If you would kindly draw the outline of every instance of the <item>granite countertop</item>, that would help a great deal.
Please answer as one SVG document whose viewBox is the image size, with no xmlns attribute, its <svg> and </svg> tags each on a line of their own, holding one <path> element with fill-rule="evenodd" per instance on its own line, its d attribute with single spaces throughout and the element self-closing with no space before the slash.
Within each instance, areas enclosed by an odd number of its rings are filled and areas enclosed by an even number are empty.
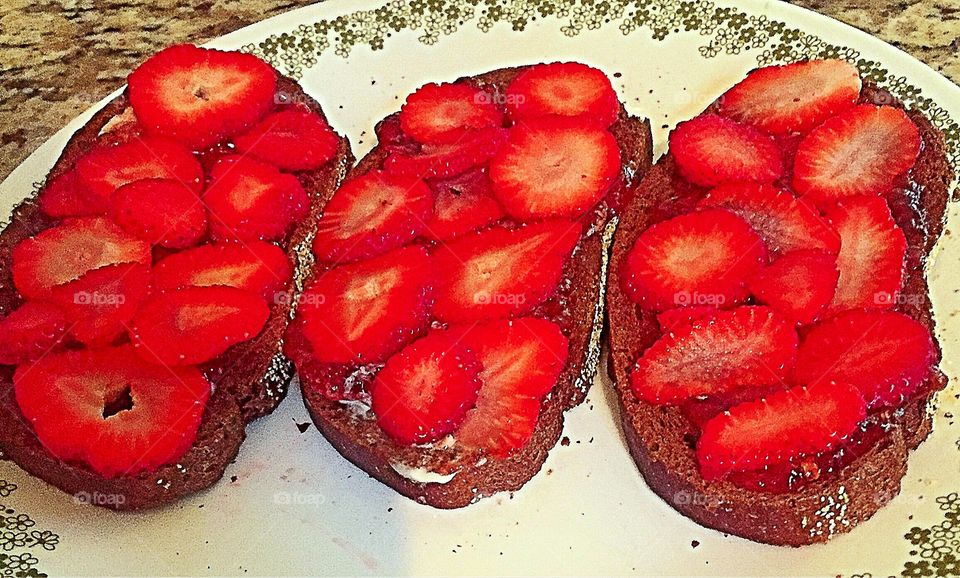
<svg viewBox="0 0 960 578">
<path fill-rule="evenodd" d="M 4 177 L 30 153 L 74 117 L 124 83 L 127 73 L 147 56 L 169 44 L 186 41 L 203 42 L 281 12 L 312 3 L 305 0 L 4 0 L 0 15 L 0 178 Z M 956 82 L 960 82 L 960 9 L 955 0 L 794 0 L 798 4 L 845 21 L 907 51 Z"/>
</svg>

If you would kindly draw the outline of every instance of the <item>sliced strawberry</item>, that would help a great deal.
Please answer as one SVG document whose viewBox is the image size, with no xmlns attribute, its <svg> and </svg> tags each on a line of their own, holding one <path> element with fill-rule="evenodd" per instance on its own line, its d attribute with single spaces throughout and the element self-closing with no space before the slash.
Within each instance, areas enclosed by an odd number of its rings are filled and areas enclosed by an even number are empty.
<svg viewBox="0 0 960 578">
<path fill-rule="evenodd" d="M 547 116 L 579 116 L 593 121 L 604 127 L 610 126 L 617 118 L 620 108 L 617 96 L 607 76 L 601 70 L 576 62 L 559 62 L 531 66 L 519 74 L 507 87 L 505 100 L 510 117 L 516 121 Z"/>
<path fill-rule="evenodd" d="M 766 132 L 776 134 L 808 131 L 829 118 L 854 105 L 859 98 L 861 87 L 859 72 L 855 66 L 842 60 L 813 60 L 778 66 L 770 66 L 754 70 L 742 81 L 726 92 L 720 99 L 720 113 L 741 122 L 752 125 Z"/>
<path fill-rule="evenodd" d="M 203 198 L 209 212 L 210 233 L 215 240 L 281 240 L 292 225 L 305 217 L 309 211 L 310 200 L 297 178 L 281 172 L 274 167 L 251 158 L 234 156 L 220 159 L 211 171 L 211 181 Z"/>
<path fill-rule="evenodd" d="M 165 179 L 145 179 L 122 186 L 112 196 L 111 217 L 127 232 L 150 243 L 173 249 L 181 249 L 196 244 L 207 231 L 207 218 L 203 203 L 195 192 L 177 181 Z"/>
<path fill-rule="evenodd" d="M 481 89 L 475 88 L 464 83 L 442 84 L 429 83 L 423 86 L 408 97 L 399 114 L 402 131 L 420 143 L 454 143 L 461 139 L 468 130 L 501 126 L 503 122 L 503 114 L 494 103 L 492 95 Z"/>
<path fill-rule="evenodd" d="M 170 255 L 158 262 L 153 271 L 153 290 L 164 292 L 191 287 L 222 286 L 233 287 L 261 295 L 271 304 L 286 294 L 279 294 L 287 285 L 292 275 L 292 267 L 286 253 L 278 246 L 263 241 L 253 241 L 243 244 L 205 245 Z"/>
<path fill-rule="evenodd" d="M 601 199 L 619 173 L 621 160 L 619 145 L 610 132 L 587 120 L 575 118 L 552 117 L 540 119 L 531 119 L 511 128 L 509 142 L 491 161 L 490 175 L 495 195 L 508 214 L 519 219 L 535 219 L 551 217 L 571 217 L 585 212 Z"/>
<path fill-rule="evenodd" d="M 763 241 L 743 219 L 725 210 L 707 210 L 678 216 L 655 224 L 642 233 L 627 256 L 621 275 L 624 290 L 634 302 L 657 311 L 663 311 L 677 306 L 706 305 L 717 307 L 734 305 L 746 299 L 748 293 L 745 286 L 746 279 L 766 263 L 767 252 Z"/>
<path fill-rule="evenodd" d="M 906 248 L 905 236 L 893 219 L 887 203 L 881 197 L 851 197 L 827 212 L 827 217 L 841 236 L 841 248 L 836 262 L 840 273 L 837 290 L 828 309 L 833 312 L 856 308 L 872 308 L 887 309 L 895 305 L 903 280 L 903 271 Z"/>
<path fill-rule="evenodd" d="M 507 141 L 508 130 L 500 128 L 487 128 L 470 131 L 461 136 L 455 143 L 445 144 L 425 144 L 416 153 L 401 149 L 396 150 L 390 154 L 384 162 L 383 169 L 392 174 L 423 179 L 452 177 L 484 164 L 491 159 Z"/>
<path fill-rule="evenodd" d="M 512 230 L 497 227 L 447 243 L 439 248 L 434 258 L 434 265 L 439 277 L 437 299 L 433 313 L 438 319 L 448 322 L 464 322 L 523 314 L 548 299 L 560 281 L 565 264 L 579 240 L 581 228 L 577 223 L 566 221 L 547 221 Z"/>
<path fill-rule="evenodd" d="M 67 329 L 67 321 L 62 310 L 55 305 L 46 302 L 28 301 L 0 320 L 0 365 L 16 365 L 37 359 L 59 348 Z"/>
<path fill-rule="evenodd" d="M 301 296 L 298 314 L 303 324 L 302 331 L 312 345 L 314 356 L 321 361 L 333 363 L 365 363 L 384 360 L 424 330 L 428 323 L 432 280 L 431 267 L 424 248 L 412 246 L 395 250 L 369 261 L 338 267 L 320 274 Z"/>
<path fill-rule="evenodd" d="M 122 264 L 108 266 L 87 272 L 77 280 L 53 289 L 50 300 L 62 309 L 70 325 L 70 334 L 79 342 L 93 346 L 108 345 L 125 333 L 128 324 L 149 292 L 150 284 L 150 268 L 145 264 Z"/>
<path fill-rule="evenodd" d="M 855 195 L 881 195 L 893 189 L 899 177 L 908 171 L 915 162 L 921 146 L 921 138 L 917 127 L 902 110 L 888 106 L 858 105 L 828 120 L 812 131 L 800 142 L 796 154 L 792 183 L 795 191 L 817 205 L 824 206 L 835 200 Z"/>
<path fill-rule="evenodd" d="M 426 225 L 422 236 L 439 241 L 452 239 L 500 220 L 505 215 L 498 202 L 493 198 L 489 179 L 485 170 L 476 170 L 453 178 L 430 183 L 435 193 L 434 215 Z"/>
<path fill-rule="evenodd" d="M 728 392 L 746 386 L 766 385 L 779 383 L 789 375 L 795 363 L 798 337 L 792 323 L 774 310 L 764 307 L 741 307 L 728 311 L 718 310 L 712 318 L 707 318 L 664 335 L 642 354 L 634 366 L 631 376 L 633 391 L 641 400 L 656 404 L 676 404 L 692 397 Z"/>
<path fill-rule="evenodd" d="M 881 311 L 854 310 L 841 313 L 814 326 L 805 336 L 799 348 L 796 375 L 797 382 L 803 384 L 820 384 L 832 381 L 841 381 L 853 384 L 860 390 L 870 407 L 896 406 L 916 391 L 927 378 L 937 362 L 936 351 L 930 332 L 918 322 L 900 313 Z"/>
<path fill-rule="evenodd" d="M 270 114 L 249 130 L 233 139 L 234 144 L 239 151 L 276 166 L 285 171 L 304 171 L 318 168 L 330 161 L 336 154 L 339 144 L 339 138 L 326 121 L 317 114 L 306 108 L 289 108 Z"/>
<path fill-rule="evenodd" d="M 132 321 L 130 334 L 137 354 L 149 362 L 180 366 L 197 364 L 213 359 L 234 345 L 252 339 L 260 332 L 269 316 L 269 307 L 259 295 L 231 287 L 212 286 L 208 287 L 193 287 L 157 295 L 147 300 Z"/>
<path fill-rule="evenodd" d="M 475 404 L 481 384 L 480 377 L 481 366 L 474 354 L 462 344 L 458 343 L 454 335 L 442 330 L 435 330 L 403 349 L 388 360 L 371 387 L 371 406 L 381 428 L 394 439 L 403 444 L 427 443 L 438 439 L 456 429 L 464 419 L 467 411 Z"/>
<path fill-rule="evenodd" d="M 105 214 L 109 209 L 108 198 L 100 198 L 90 193 L 81 182 L 75 169 L 71 169 L 64 173 L 49 180 L 41 192 L 38 198 L 39 207 L 44 214 L 57 219 L 69 217 L 92 216 Z"/>
<path fill-rule="evenodd" d="M 126 233 L 117 225 L 105 218 L 84 218 L 80 219 L 70 219 L 35 236 L 24 240 L 14 249 L 11 267 L 15 285 L 20 293 L 29 298 L 43 298 L 49 295 L 53 288 L 78 279 L 88 271 L 113 264 L 132 263 L 149 264 L 151 259 L 150 248 L 148 244 Z"/>
<path fill-rule="evenodd" d="M 815 207 L 787 192 L 767 184 L 749 183 L 731 183 L 713 188 L 698 206 L 725 209 L 743 218 L 763 239 L 771 252 L 783 254 L 800 249 L 818 249 L 836 254 L 840 248 L 840 237 Z"/>
<path fill-rule="evenodd" d="M 837 285 L 839 274 L 836 263 L 836 256 L 823 251 L 809 250 L 798 250 L 777 259 L 753 276 L 747 284 L 758 302 L 769 306 L 802 325 L 816 320 L 833 298 Z"/>
<path fill-rule="evenodd" d="M 671 309 L 660 312 L 657 316 L 657 320 L 661 330 L 664 333 L 674 332 L 691 326 L 697 324 L 708 321 L 715 316 L 718 308 L 713 306 L 683 306 Z"/>
<path fill-rule="evenodd" d="M 318 224 L 318 229 L 313 246 L 314 253 L 320 260 L 334 262 L 359 260 L 375 256 L 406 244 L 423 231 L 433 214 L 433 193 L 420 179 L 392 175 L 378 171 L 373 171 L 349 180 L 341 186 L 327 206 Z"/>
<path fill-rule="evenodd" d="M 758 470 L 770 465 L 781 463 L 799 455 L 820 453 L 833 449 L 855 431 L 866 415 L 866 408 L 862 397 L 856 388 L 847 383 L 823 383 L 808 387 L 796 387 L 786 391 L 772 393 L 763 399 L 742 403 L 715 417 L 706 423 L 697 447 L 697 454 L 702 475 L 710 481 L 732 471 Z"/>
<path fill-rule="evenodd" d="M 189 45 L 175 45 L 160 51 L 138 67 L 128 78 L 128 91 L 131 104 L 140 124 L 150 132 L 167 136 L 197 149 L 209 146 L 224 138 L 238 134 L 262 118 L 274 104 L 276 87 L 276 72 L 269 64 L 250 54 L 204 49 Z"/>
<path fill-rule="evenodd" d="M 106 478 L 129 477 L 179 460 L 193 444 L 211 391 L 211 386 L 197 368 L 171 368 L 147 363 L 138 358 L 129 346 L 115 348 L 69 351 L 45 357 L 33 364 L 21 366 L 13 377 L 17 403 L 43 445 L 61 461 L 80 461 L 101 476 Z"/>
<path fill-rule="evenodd" d="M 680 124 L 670 133 L 669 146 L 682 176 L 696 185 L 711 187 L 730 182 L 741 181 L 771 183 L 783 176 L 784 168 L 780 150 L 774 139 L 754 128 L 714 114 L 705 114 Z"/>
</svg>

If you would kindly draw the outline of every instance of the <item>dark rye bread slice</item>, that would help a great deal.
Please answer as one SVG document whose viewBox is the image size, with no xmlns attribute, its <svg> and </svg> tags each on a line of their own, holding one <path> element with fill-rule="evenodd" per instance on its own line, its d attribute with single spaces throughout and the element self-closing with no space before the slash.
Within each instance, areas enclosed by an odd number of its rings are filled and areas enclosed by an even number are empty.
<svg viewBox="0 0 960 578">
<path fill-rule="evenodd" d="M 486 459 L 478 453 L 456 446 L 410 447 L 397 444 L 382 431 L 371 414 L 329 398 L 322 391 L 335 389 L 343 383 L 330 383 L 328 387 L 302 387 L 305 402 L 319 430 L 342 455 L 373 477 L 413 500 L 438 508 L 460 508 L 493 493 L 518 490 L 539 471 L 549 452 L 561 435 L 564 412 L 583 401 L 599 360 L 605 264 L 611 230 L 605 226 L 616 211 L 606 201 L 596 210 L 590 231 L 581 240 L 565 269 L 558 294 L 534 311 L 533 315 L 559 307 L 561 315 L 546 317 L 557 323 L 569 338 L 569 359 L 553 390 L 544 400 L 533 438 L 522 448 L 504 460 Z M 622 198 L 623 203 L 652 164 L 652 142 L 648 121 L 628 116 L 622 105 L 618 119 L 611 129 L 620 144 L 623 161 L 621 178 L 608 197 L 613 203 Z M 461 80 L 486 88 L 500 99 L 506 86 L 523 68 L 507 68 Z M 424 469 L 441 474 L 456 473 L 448 483 L 416 481 L 399 473 L 392 464 Z M 350 175 L 362 174 L 380 165 L 388 154 L 384 147 L 378 146 L 359 162 Z M 363 366 L 350 378 L 369 384 L 380 365 Z"/>
<path fill-rule="evenodd" d="M 244 439 L 247 423 L 272 411 L 284 397 L 293 374 L 291 364 L 281 355 L 282 337 L 292 315 L 291 306 L 295 299 L 277 299 L 271 306 L 271 314 L 263 331 L 255 339 L 236 345 L 202 369 L 215 388 L 207 406 L 194 444 L 177 463 L 131 477 L 105 479 L 80 464 L 61 462 L 41 445 L 20 411 L 13 390 L 11 367 L 0 367 L 0 450 L 4 459 L 12 461 L 31 474 L 83 500 L 119 510 L 139 510 L 168 504 L 183 496 L 209 487 L 221 478 L 226 468 L 235 458 Z M 310 216 L 296 226 L 284 246 L 297 271 L 287 290 L 300 290 L 302 281 L 309 273 L 310 261 L 304 259 L 319 216 L 354 160 L 347 139 L 341 138 L 336 157 L 322 168 L 296 174 L 312 200 Z M 14 211 L 10 222 L 0 235 L 0 315 L 5 315 L 21 303 L 13 284 L 10 265 L 12 250 L 20 241 L 50 227 L 55 221 L 40 213 L 34 196 L 22 202 Z M 109 103 L 73 135 L 49 174 L 48 180 L 68 170 L 80 156 L 89 150 L 108 123 L 128 111 L 128 100 L 125 92 Z M 277 86 L 277 103 L 302 102 L 321 117 L 326 118 L 319 104 L 306 94 L 296 82 L 280 76 Z"/>
<path fill-rule="evenodd" d="M 758 493 L 725 481 L 709 482 L 700 477 L 693 445 L 694 430 L 678 407 L 659 407 L 637 401 L 630 388 L 629 371 L 637 357 L 661 335 L 654 315 L 633 305 L 621 289 L 620 266 L 639 235 L 651 224 L 689 210 L 705 191 L 678 180 L 673 158 L 668 153 L 656 163 L 623 216 L 615 238 L 607 297 L 609 322 L 610 372 L 616 384 L 624 432 L 630 452 L 651 489 L 675 509 L 702 525 L 763 543 L 797 546 L 824 541 L 865 521 L 899 493 L 910 451 L 918 446 L 932 430 L 932 415 L 928 409 L 947 378 L 935 369 L 922 393 L 896 411 L 879 417 L 890 429 L 870 451 L 840 470 L 787 494 Z M 941 234 L 953 171 L 947 161 L 943 136 L 920 112 L 909 110 L 908 114 L 920 129 L 924 147 L 905 187 L 899 188 L 888 198 L 897 224 L 903 229 L 908 242 L 903 299 L 896 309 L 922 322 L 933 333 L 934 321 L 924 269 L 931 250 Z M 903 106 L 887 91 L 865 86 L 861 98 L 862 102 Z"/>
</svg>

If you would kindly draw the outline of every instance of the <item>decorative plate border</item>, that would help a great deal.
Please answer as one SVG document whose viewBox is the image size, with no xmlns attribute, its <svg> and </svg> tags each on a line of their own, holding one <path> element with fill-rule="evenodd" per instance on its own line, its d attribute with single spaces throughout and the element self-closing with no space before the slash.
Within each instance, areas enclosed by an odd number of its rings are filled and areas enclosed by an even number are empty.
<svg viewBox="0 0 960 578">
<path fill-rule="evenodd" d="M 48 575 L 40 571 L 37 566 L 40 560 L 37 556 L 56 549 L 60 536 L 48 530 L 41 530 L 30 516 L 4 504 L 0 504 L 0 578 L 44 578 Z M 19 486 L 6 480 L 0 480 L 0 498 L 6 499 L 14 493 Z"/>
</svg>

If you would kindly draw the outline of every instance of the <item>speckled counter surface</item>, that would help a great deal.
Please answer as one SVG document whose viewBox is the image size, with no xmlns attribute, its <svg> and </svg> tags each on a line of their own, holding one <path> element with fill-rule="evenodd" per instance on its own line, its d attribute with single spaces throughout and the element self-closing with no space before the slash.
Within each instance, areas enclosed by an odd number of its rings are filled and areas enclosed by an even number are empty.
<svg viewBox="0 0 960 578">
<path fill-rule="evenodd" d="M 166 45 L 185 41 L 202 42 L 279 13 L 313 2 L 304 0 L 3 0 L 0 10 L 0 179 L 5 176 L 38 146 L 78 114 L 124 83 L 127 72 L 146 57 Z M 954 0 L 798 0 L 793 2 L 845 21 L 911 53 L 956 82 L 960 80 L 960 5 Z"/>
</svg>

